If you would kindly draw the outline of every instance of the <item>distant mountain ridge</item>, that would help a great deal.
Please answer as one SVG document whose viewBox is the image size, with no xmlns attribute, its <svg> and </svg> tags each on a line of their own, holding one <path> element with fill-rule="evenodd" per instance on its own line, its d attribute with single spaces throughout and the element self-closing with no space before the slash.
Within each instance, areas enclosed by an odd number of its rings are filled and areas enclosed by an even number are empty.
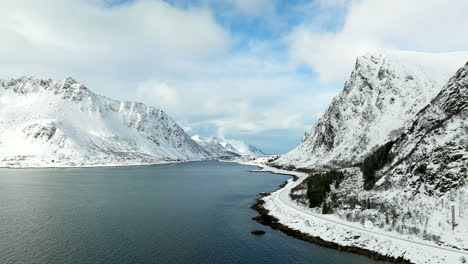
<svg viewBox="0 0 468 264">
<path fill-rule="evenodd" d="M 240 156 L 244 155 L 255 156 L 266 156 L 266 154 L 260 149 L 252 145 L 243 142 L 238 140 L 234 140 L 214 137 L 203 139 L 199 135 L 195 135 L 191 138 L 198 143 L 206 148 L 211 149 L 213 153 L 217 153 L 222 156 Z"/>
</svg>

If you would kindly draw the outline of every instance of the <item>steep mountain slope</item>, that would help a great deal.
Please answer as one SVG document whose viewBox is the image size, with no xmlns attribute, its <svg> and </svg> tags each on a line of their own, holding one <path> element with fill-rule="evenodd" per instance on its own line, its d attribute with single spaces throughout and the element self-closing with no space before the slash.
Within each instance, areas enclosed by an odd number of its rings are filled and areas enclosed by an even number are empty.
<svg viewBox="0 0 468 264">
<path fill-rule="evenodd" d="M 178 160 L 204 159 L 211 155 L 189 137 L 182 128 L 162 111 L 140 103 L 119 101 L 94 94 L 83 85 L 70 78 L 60 81 L 23 77 L 23 78 L 0 81 L 0 166 L 76 166 L 136 164 Z"/>
<path fill-rule="evenodd" d="M 468 171 L 468 62 L 450 80 L 441 92 L 423 109 L 419 112 L 409 125 L 407 129 L 394 141 L 389 153 L 391 160 L 388 165 L 381 170 L 377 177 L 381 177 L 379 185 L 393 185 L 406 187 L 416 193 L 441 196 L 451 190 L 464 185 L 467 179 Z"/>
<path fill-rule="evenodd" d="M 350 80 L 346 82 L 344 89 L 333 101 L 322 117 L 311 130 L 306 133 L 300 145 L 296 149 L 276 160 L 275 165 L 286 166 L 293 166 L 299 168 L 338 168 L 355 164 L 362 161 L 365 157 L 377 147 L 398 135 L 407 122 L 431 100 L 439 92 L 450 77 L 463 63 L 467 53 L 430 54 L 407 52 L 389 52 L 385 54 L 368 54 L 358 58 L 351 76 Z"/>
</svg>

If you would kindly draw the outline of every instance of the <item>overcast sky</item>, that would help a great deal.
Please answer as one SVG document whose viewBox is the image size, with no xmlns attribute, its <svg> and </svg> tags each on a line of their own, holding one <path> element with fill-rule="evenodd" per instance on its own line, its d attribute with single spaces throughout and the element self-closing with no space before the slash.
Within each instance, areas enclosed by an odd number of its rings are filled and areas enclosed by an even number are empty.
<svg viewBox="0 0 468 264">
<path fill-rule="evenodd" d="M 165 110 L 190 134 L 211 135 L 244 140 L 261 148 L 268 153 L 284 153 L 298 145 L 305 130 L 311 128 L 343 85 L 353 67 L 355 57 L 369 51 L 393 49 L 433 52 L 468 50 L 468 1 L 464 0 L 296 0 L 39 0 L 0 0 L 2 15 L 0 26 L 0 79 L 30 75 L 45 78 L 63 78 L 72 76 L 96 93 L 122 100 L 137 100 Z"/>
</svg>

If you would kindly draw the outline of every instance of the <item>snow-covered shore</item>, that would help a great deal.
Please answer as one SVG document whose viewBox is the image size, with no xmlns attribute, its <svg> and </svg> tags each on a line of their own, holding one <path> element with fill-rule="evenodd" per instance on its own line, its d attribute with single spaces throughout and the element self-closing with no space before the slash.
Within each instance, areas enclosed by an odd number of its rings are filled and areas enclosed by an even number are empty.
<svg viewBox="0 0 468 264">
<path fill-rule="evenodd" d="M 188 161 L 168 161 L 152 162 L 146 163 L 142 162 L 116 163 L 92 164 L 81 164 L 74 165 L 68 164 L 58 164 L 53 166 L 46 164 L 28 165 L 24 165 L 0 166 L 0 169 L 51 169 L 56 168 L 60 169 L 67 168 L 101 168 L 122 167 L 145 166 L 159 165 L 179 163 L 186 162 L 195 162 L 201 160 L 190 160 Z"/>
<path fill-rule="evenodd" d="M 213 158 L 211 159 L 204 159 L 182 160 L 172 160 L 150 161 L 144 161 L 138 162 L 134 161 L 124 162 L 109 162 L 90 164 L 55 164 L 52 166 L 49 164 L 43 164 L 39 163 L 35 164 L 31 163 L 27 164 L 23 164 L 4 166 L 0 166 L 0 168 L 7 169 L 31 169 L 66 168 L 91 168 L 122 167 L 145 166 L 161 165 L 168 164 L 184 163 L 191 162 L 210 162 L 208 161 L 224 162 L 231 161 L 227 159 L 221 159 Z"/>
<path fill-rule="evenodd" d="M 331 243 L 318 243 L 332 247 L 351 251 L 382 259 L 394 261 L 406 261 L 418 264 L 466 263 L 468 259 L 468 251 L 444 246 L 439 246 L 435 242 L 391 232 L 387 232 L 379 229 L 366 222 L 362 225 L 358 223 L 348 222 L 336 216 L 318 214 L 306 207 L 292 200 L 289 195 L 291 189 L 301 183 L 309 175 L 305 173 L 280 169 L 267 166 L 267 158 L 238 160 L 239 164 L 258 166 L 257 172 L 268 172 L 296 176 L 296 180 L 290 178 L 282 188 L 260 199 L 263 208 L 283 226 L 299 232 L 305 236 L 309 236 Z M 357 247 L 364 251 L 355 250 Z M 311 241 L 315 240 L 305 239 Z"/>
</svg>

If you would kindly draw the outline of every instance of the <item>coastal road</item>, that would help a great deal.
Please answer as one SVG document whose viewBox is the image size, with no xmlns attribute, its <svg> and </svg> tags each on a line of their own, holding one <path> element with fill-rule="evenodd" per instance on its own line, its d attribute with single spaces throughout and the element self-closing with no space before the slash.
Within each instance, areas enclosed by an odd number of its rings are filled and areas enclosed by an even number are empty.
<svg viewBox="0 0 468 264">
<path fill-rule="evenodd" d="M 341 226 L 345 227 L 348 229 L 366 233 L 406 242 L 423 246 L 456 253 L 464 255 L 468 257 L 468 252 L 463 250 L 459 250 L 452 248 L 444 247 L 422 241 L 418 241 L 411 239 L 407 239 L 403 237 L 390 234 L 386 232 L 381 232 L 374 230 L 368 229 L 347 223 L 342 221 L 331 219 L 322 215 L 314 213 L 306 208 L 299 205 L 297 203 L 290 199 L 289 194 L 292 188 L 293 188 L 299 184 L 304 180 L 305 176 L 299 176 L 299 178 L 296 182 L 289 181 L 287 185 L 282 189 L 271 194 L 274 201 L 297 211 L 310 217 L 311 217 L 312 222 L 314 218 L 318 219 Z M 274 170 L 269 172 L 283 174 L 280 170 Z M 291 172 L 284 171 L 284 174 L 291 175 Z M 269 171 L 267 169 L 262 171 Z"/>
</svg>

